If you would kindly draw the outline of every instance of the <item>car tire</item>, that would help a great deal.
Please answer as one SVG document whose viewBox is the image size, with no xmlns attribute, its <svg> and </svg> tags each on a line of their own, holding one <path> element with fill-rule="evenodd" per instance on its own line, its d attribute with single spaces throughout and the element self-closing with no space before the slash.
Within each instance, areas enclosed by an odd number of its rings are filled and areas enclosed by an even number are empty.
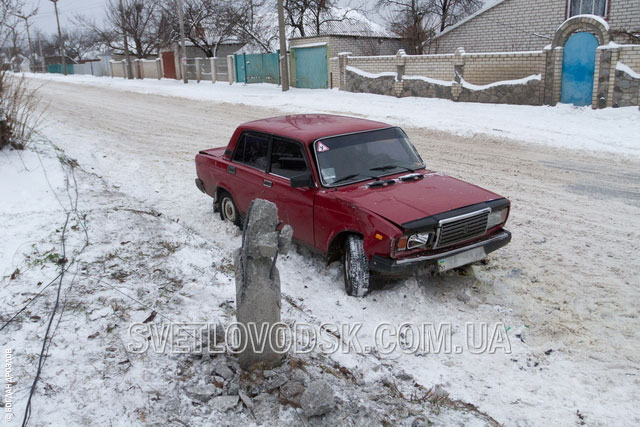
<svg viewBox="0 0 640 427">
<path fill-rule="evenodd" d="M 346 293 L 350 296 L 360 297 L 364 297 L 369 289 L 369 264 L 367 256 L 364 250 L 363 240 L 360 236 L 350 235 L 345 239 L 343 254 L 344 276 L 344 281 Z"/>
<path fill-rule="evenodd" d="M 222 220 L 225 220 L 230 222 L 239 227 L 241 223 L 241 217 L 239 212 L 231 195 L 227 192 L 222 192 L 220 196 L 220 215 Z"/>
</svg>

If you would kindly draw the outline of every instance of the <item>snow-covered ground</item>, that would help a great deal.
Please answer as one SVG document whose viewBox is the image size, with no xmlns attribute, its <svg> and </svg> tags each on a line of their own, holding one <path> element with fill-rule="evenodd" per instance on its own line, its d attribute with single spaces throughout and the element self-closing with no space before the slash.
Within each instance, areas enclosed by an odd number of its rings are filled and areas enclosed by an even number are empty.
<svg viewBox="0 0 640 427">
<path fill-rule="evenodd" d="M 447 100 L 410 97 L 399 99 L 388 96 L 342 92 L 337 90 L 300 89 L 292 88 L 289 93 L 283 94 L 278 86 L 270 84 L 254 84 L 250 85 L 207 82 L 184 84 L 175 80 L 137 80 L 113 79 L 88 76 L 65 76 L 50 74 L 29 74 L 29 77 L 47 81 L 64 81 L 75 84 L 103 87 L 122 91 L 180 97 L 218 103 L 228 103 L 273 108 L 292 113 L 327 112 L 364 116 L 402 126 L 425 127 L 464 136 L 483 134 L 526 142 L 543 144 L 559 147 L 603 151 L 640 156 L 640 112 L 637 107 L 595 110 L 588 107 L 576 107 L 569 105 L 560 105 L 556 107 L 540 107 L 471 103 L 457 103 Z"/>
<path fill-rule="evenodd" d="M 437 100 L 399 100 L 379 96 L 298 90 L 284 96 L 270 86 L 187 85 L 169 81 L 133 81 L 71 77 L 68 84 L 53 81 L 40 88 L 41 98 L 52 103 L 44 136 L 63 152 L 37 146 L 20 160 L 16 152 L 0 153 L 0 195 L 10 202 L 0 207 L 2 221 L 0 311 L 3 321 L 55 277 L 65 212 L 76 199 L 75 191 L 66 192 L 66 181 L 79 190 L 78 213 L 68 225 L 69 247 L 79 252 L 87 236 L 90 243 L 69 270 L 62 297 L 67 300 L 33 404 L 34 424 L 124 424 L 167 421 L 169 412 L 190 425 L 212 422 L 184 396 L 184 388 L 193 387 L 209 362 L 190 358 L 128 355 L 124 349 L 129 323 L 146 319 L 152 309 L 175 321 L 232 321 L 235 291 L 230 265 L 232 251 L 241 244 L 237 230 L 211 214 L 210 200 L 195 189 L 193 156 L 199 149 L 224 145 L 238 123 L 291 111 L 345 111 L 403 124 L 429 166 L 493 190 L 513 200 L 513 211 L 508 228 L 515 234 L 513 242 L 465 275 L 455 271 L 439 277 L 419 277 L 395 283 L 362 299 L 345 297 L 339 267 L 297 251 L 278 260 L 284 294 L 283 319 L 313 322 L 364 322 L 362 340 L 370 339 L 372 327 L 382 322 L 450 323 L 459 337 L 467 322 L 503 323 L 507 328 L 512 354 L 394 354 L 388 357 L 350 353 L 328 357 L 324 364 L 342 367 L 360 377 L 365 391 L 391 376 L 408 397 L 404 387 L 442 385 L 454 399 L 471 403 L 498 422 L 510 425 L 637 425 L 640 421 L 634 392 L 640 384 L 637 302 L 639 297 L 640 162 L 638 162 L 637 109 L 591 111 L 586 109 L 455 104 Z M 39 298 L 21 319 L 0 333 L 0 346 L 16 348 L 14 367 L 16 412 L 22 410 L 54 295 L 53 287 Z M 589 148 L 603 150 L 597 153 L 557 148 L 562 138 L 543 138 L 546 125 L 531 119 L 545 115 L 575 125 L 566 147 L 579 146 L 578 140 L 589 135 Z M 468 423 L 471 416 L 480 424 L 491 422 L 475 413 L 425 414 L 435 424 Z M 488 108 L 501 113 L 493 121 L 511 129 L 512 142 L 483 122 Z M 76 185 L 64 155 L 77 160 Z M 289 409 L 281 414 L 286 424 L 298 421 Z M 385 408 L 370 397 L 369 407 Z M 239 411 L 238 422 L 252 421 Z"/>
</svg>

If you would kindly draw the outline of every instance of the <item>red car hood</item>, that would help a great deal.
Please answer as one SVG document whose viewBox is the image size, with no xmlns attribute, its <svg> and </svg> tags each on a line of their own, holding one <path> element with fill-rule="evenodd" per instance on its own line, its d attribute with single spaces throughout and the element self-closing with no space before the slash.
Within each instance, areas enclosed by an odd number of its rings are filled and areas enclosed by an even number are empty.
<svg viewBox="0 0 640 427">
<path fill-rule="evenodd" d="M 351 186 L 339 190 L 335 193 L 336 197 L 371 211 L 398 225 L 440 213 L 483 202 L 502 198 L 502 196 L 484 189 L 449 176 L 432 173 L 426 173 L 424 179 L 407 182 L 401 182 L 385 187 L 369 188 L 365 185 Z"/>
</svg>

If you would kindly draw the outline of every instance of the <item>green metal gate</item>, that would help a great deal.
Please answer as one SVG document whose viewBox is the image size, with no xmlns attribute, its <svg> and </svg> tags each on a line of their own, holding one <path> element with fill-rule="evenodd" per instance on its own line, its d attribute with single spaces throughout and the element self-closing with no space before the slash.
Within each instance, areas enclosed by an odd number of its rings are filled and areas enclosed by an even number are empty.
<svg viewBox="0 0 640 427">
<path fill-rule="evenodd" d="M 328 88 L 328 72 L 327 45 L 321 46 L 299 47 L 293 46 L 291 50 L 293 54 L 295 63 L 295 73 L 296 87 L 301 88 Z"/>
<path fill-rule="evenodd" d="M 263 53 L 261 54 L 245 54 L 235 55 L 236 80 L 239 82 L 250 83 L 269 83 L 280 84 L 279 57 L 278 53 Z"/>
<path fill-rule="evenodd" d="M 51 64 L 47 66 L 47 71 L 48 73 L 52 73 L 63 74 L 63 68 L 62 64 Z M 67 74 L 69 75 L 74 74 L 74 69 L 73 64 L 66 64 Z"/>
</svg>

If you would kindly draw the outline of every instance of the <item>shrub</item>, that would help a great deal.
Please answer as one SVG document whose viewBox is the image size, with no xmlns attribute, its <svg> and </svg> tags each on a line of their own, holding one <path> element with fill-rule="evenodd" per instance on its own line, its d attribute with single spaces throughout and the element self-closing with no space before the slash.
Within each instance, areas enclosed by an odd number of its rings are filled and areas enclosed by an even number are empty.
<svg viewBox="0 0 640 427">
<path fill-rule="evenodd" d="M 0 71 L 0 150 L 9 145 L 15 149 L 24 149 L 30 143 L 34 133 L 42 118 L 44 111 L 40 108 L 39 101 L 36 95 L 37 89 L 29 88 L 26 83 L 24 77 L 19 77 L 8 71 Z"/>
</svg>

